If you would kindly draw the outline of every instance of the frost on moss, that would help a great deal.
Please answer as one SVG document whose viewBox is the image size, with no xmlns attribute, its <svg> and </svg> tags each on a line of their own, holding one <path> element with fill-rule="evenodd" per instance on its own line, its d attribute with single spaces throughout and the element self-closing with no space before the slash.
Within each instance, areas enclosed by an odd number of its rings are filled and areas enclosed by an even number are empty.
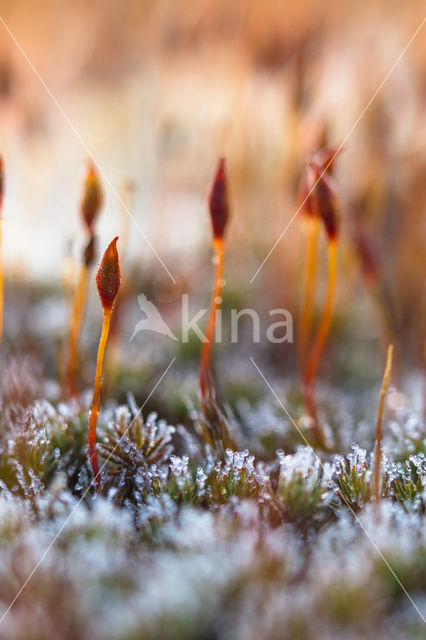
<svg viewBox="0 0 426 640">
<path fill-rule="evenodd" d="M 250 423 L 238 423 L 240 450 L 212 448 L 205 442 L 191 414 L 182 424 L 171 425 L 151 411 L 145 416 L 131 396 L 122 407 L 107 401 L 99 416 L 98 449 L 102 470 L 102 492 L 94 493 L 87 458 L 88 395 L 77 402 L 36 401 L 28 406 L 9 405 L 3 413 L 0 446 L 0 605 L 4 612 L 51 542 L 55 541 L 0 627 L 0 636 L 6 640 L 37 638 L 128 640 L 141 637 L 171 640 L 182 638 L 292 639 L 381 637 L 384 631 L 389 638 L 421 637 L 423 622 L 400 585 L 407 589 L 424 615 L 426 586 L 425 480 L 426 460 L 420 443 L 420 425 L 404 436 L 405 453 L 396 454 L 396 442 L 402 441 L 395 424 L 385 429 L 380 505 L 372 501 L 372 449 L 353 444 L 352 449 L 320 454 L 289 437 L 290 424 L 268 408 L 264 397 L 254 409 Z M 286 449 L 265 447 L 264 434 L 273 432 Z"/>
</svg>

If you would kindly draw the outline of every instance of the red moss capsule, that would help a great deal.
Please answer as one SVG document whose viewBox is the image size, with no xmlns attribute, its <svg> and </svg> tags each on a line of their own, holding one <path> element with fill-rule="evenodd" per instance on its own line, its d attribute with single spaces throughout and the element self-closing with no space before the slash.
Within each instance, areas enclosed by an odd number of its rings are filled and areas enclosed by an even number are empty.
<svg viewBox="0 0 426 640">
<path fill-rule="evenodd" d="M 336 191 L 333 184 L 331 176 L 327 175 L 322 168 L 311 162 L 310 165 L 314 170 L 316 175 L 315 180 L 316 184 L 312 194 L 315 198 L 315 203 L 318 213 L 322 220 L 328 237 L 330 241 L 337 239 L 339 228 L 339 220 L 338 205 Z"/>
<path fill-rule="evenodd" d="M 103 256 L 98 269 L 96 277 L 96 281 L 99 295 L 105 313 L 106 312 L 111 312 L 120 286 L 121 278 L 120 268 L 118 254 L 116 244 L 118 239 L 118 235 L 108 246 Z"/>
<path fill-rule="evenodd" d="M 315 153 L 312 157 L 312 161 L 319 167 L 323 170 L 325 169 L 330 174 L 332 174 L 335 167 L 335 163 L 341 152 L 343 148 L 336 146 L 326 146 Z"/>
<path fill-rule="evenodd" d="M 228 222 L 229 214 L 227 180 L 225 168 L 225 158 L 220 158 L 217 167 L 215 175 L 209 196 L 209 206 L 212 224 L 214 239 L 222 239 Z"/>
<path fill-rule="evenodd" d="M 338 147 L 325 147 L 318 151 L 312 156 L 310 161 L 305 168 L 300 181 L 299 194 L 300 201 L 303 203 L 302 212 L 309 216 L 320 216 L 318 209 L 317 195 L 315 192 L 315 184 L 321 174 L 325 171 L 326 181 L 328 176 L 332 174 L 336 160 L 341 151 Z"/>
<path fill-rule="evenodd" d="M 309 217 L 319 216 L 317 209 L 314 190 L 312 190 L 315 183 L 316 171 L 308 164 L 303 172 L 299 189 L 299 198 L 302 203 L 302 212 Z"/>
<path fill-rule="evenodd" d="M 96 218 L 102 205 L 102 191 L 98 175 L 92 163 L 90 161 L 85 175 L 83 192 L 81 204 L 81 211 L 85 225 L 87 226 L 89 233 L 93 233 L 93 225 Z"/>
</svg>

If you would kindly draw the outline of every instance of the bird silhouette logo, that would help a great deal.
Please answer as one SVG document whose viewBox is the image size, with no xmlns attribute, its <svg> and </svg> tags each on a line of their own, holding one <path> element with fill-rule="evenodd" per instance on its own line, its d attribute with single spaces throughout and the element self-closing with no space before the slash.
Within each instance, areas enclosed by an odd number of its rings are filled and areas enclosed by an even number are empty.
<svg viewBox="0 0 426 640">
<path fill-rule="evenodd" d="M 135 325 L 134 330 L 129 342 L 131 342 L 139 332 L 148 330 L 164 335 L 178 342 L 178 338 L 174 335 L 156 307 L 144 294 L 138 294 L 138 303 L 141 310 L 146 317 L 142 319 Z"/>
</svg>

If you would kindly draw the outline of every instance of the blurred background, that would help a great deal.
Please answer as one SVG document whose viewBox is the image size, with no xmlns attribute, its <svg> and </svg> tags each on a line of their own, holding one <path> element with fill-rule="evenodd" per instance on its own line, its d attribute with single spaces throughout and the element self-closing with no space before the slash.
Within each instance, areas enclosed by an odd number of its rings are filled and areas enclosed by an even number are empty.
<svg viewBox="0 0 426 640">
<path fill-rule="evenodd" d="M 98 226 L 99 252 L 116 233 L 129 237 L 124 259 L 131 312 L 123 337 L 126 342 L 139 315 L 134 293 L 144 290 L 173 322 L 179 323 L 180 294 L 188 290 L 206 306 L 212 282 L 210 229 L 205 195 L 219 155 L 228 157 L 232 209 L 227 256 L 225 305 L 270 308 L 285 306 L 297 320 L 303 285 L 306 237 L 298 215 L 252 284 L 250 280 L 299 206 L 298 185 L 303 168 L 312 153 L 327 144 L 340 145 L 424 18 L 424 2 L 318 1 L 293 2 L 232 0 L 82 1 L 41 0 L 36 7 L 28 0 L 0 1 L 0 37 L 0 147 L 5 159 L 6 183 L 3 249 L 10 306 L 32 298 L 27 286 L 63 287 L 66 299 L 61 313 L 41 307 L 30 323 L 23 305 L 4 330 L 12 342 L 22 339 L 22 326 L 31 334 L 35 316 L 53 333 L 60 332 L 68 316 L 67 287 L 71 287 L 85 238 L 78 209 L 84 168 L 90 153 L 102 171 L 105 202 Z M 333 344 L 343 345 L 337 357 L 346 376 L 360 365 L 359 351 L 376 356 L 391 339 L 396 343 L 401 367 L 421 369 L 425 321 L 426 153 L 426 31 L 423 27 L 343 147 L 334 169 L 343 212 Z M 131 220 L 128 224 L 117 197 L 127 180 L 135 186 L 130 211 L 175 279 L 174 283 Z M 285 346 L 268 354 L 281 366 L 295 367 L 294 348 Z M 326 268 L 325 238 L 320 245 L 320 277 L 317 305 L 322 310 Z M 381 370 L 381 359 L 375 359 L 374 375 Z M 98 304 L 93 290 L 90 304 Z"/>
</svg>

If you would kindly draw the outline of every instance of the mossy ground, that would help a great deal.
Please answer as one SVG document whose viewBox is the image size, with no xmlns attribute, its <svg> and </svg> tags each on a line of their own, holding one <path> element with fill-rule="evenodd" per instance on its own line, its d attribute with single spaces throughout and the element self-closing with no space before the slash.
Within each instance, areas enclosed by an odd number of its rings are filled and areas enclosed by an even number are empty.
<svg viewBox="0 0 426 640">
<path fill-rule="evenodd" d="M 256 373 L 236 360 L 237 375 L 224 376 L 221 390 L 228 403 L 225 419 L 239 450 L 214 450 L 205 443 L 196 385 L 195 360 L 178 360 L 143 411 L 139 409 L 164 368 L 159 358 L 124 361 L 105 395 L 99 421 L 98 450 L 102 467 L 103 493 L 95 494 L 87 454 L 87 434 L 90 391 L 83 392 L 79 400 L 62 400 L 60 386 L 49 376 L 51 358 L 39 348 L 49 338 L 41 331 L 38 343 L 29 331 L 25 341 L 26 357 L 19 342 L 5 347 L 1 383 L 0 480 L 0 601 L 3 614 L 31 573 L 36 570 L 0 625 L 0 638 L 18 640 L 54 638 L 69 640 L 158 638 L 235 639 L 426 638 L 421 614 L 426 615 L 426 537 L 425 514 L 426 433 L 419 411 L 410 408 L 410 394 L 400 395 L 397 409 L 388 404 L 385 425 L 381 502 L 377 507 L 372 498 L 372 455 L 380 375 L 374 388 L 360 382 L 355 393 L 349 393 L 342 379 L 341 391 L 320 384 L 319 402 L 332 453 L 312 451 Z M 276 367 L 263 363 L 268 378 L 303 435 L 310 438 L 297 379 L 278 377 Z M 138 396 L 125 395 L 125 381 Z"/>
</svg>

